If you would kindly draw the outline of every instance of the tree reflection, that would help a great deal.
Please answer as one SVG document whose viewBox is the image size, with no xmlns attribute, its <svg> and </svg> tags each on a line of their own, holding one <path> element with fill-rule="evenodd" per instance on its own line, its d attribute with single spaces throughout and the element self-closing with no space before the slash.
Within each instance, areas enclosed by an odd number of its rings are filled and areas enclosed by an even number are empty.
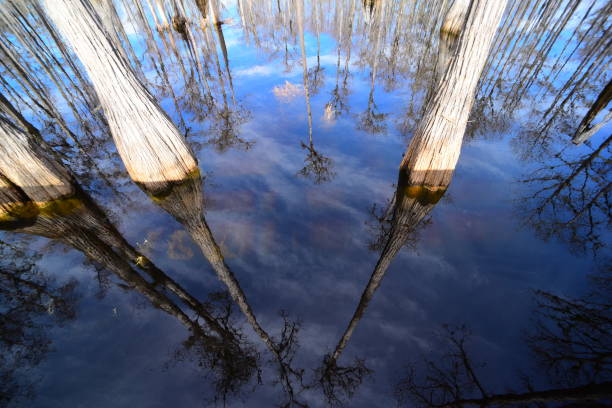
<svg viewBox="0 0 612 408">
<path fill-rule="evenodd" d="M 298 345 L 297 334 L 299 330 L 299 324 L 283 316 L 284 326 L 279 339 L 273 338 L 259 323 L 235 274 L 227 264 L 204 216 L 201 174 L 197 173 L 187 179 L 171 183 L 169 189 L 151 195 L 153 201 L 170 214 L 188 231 L 192 238 L 198 245 L 220 280 L 227 287 L 229 295 L 239 308 L 254 331 L 260 338 L 273 357 L 272 362 L 276 368 L 278 381 L 282 388 L 285 396 L 287 406 L 302 406 L 299 397 L 302 387 L 302 370 L 295 369 L 292 364 L 295 351 Z M 148 192 L 146 183 L 143 187 Z"/>
<path fill-rule="evenodd" d="M 232 110 L 228 105 L 224 97 L 224 105 L 222 109 L 218 109 L 214 108 L 210 130 L 214 136 L 210 137 L 206 143 L 212 145 L 221 153 L 233 148 L 240 148 L 248 151 L 253 146 L 254 142 L 245 139 L 240 137 L 239 130 L 240 126 L 248 121 L 250 117 L 250 112 L 242 107 L 237 105 L 236 110 Z"/>
<path fill-rule="evenodd" d="M 372 84 L 368 99 L 368 104 L 366 110 L 361 114 L 359 116 L 357 128 L 371 134 L 383 134 L 387 131 L 386 120 L 388 114 L 379 112 L 374 101 L 374 85 Z"/>
<path fill-rule="evenodd" d="M 541 406 L 545 403 L 567 403 L 571 406 L 600 406 L 596 402 L 612 398 L 612 319 L 610 304 L 612 281 L 607 274 L 592 277 L 592 290 L 588 295 L 578 299 L 570 299 L 542 291 L 536 291 L 535 326 L 527 337 L 527 343 L 540 366 L 544 368 L 555 388 L 535 389 L 527 378 L 526 390 L 518 392 L 498 393 L 489 390 L 479 371 L 483 364 L 475 362 L 468 349 L 471 332 L 465 326 L 455 327 L 446 327 L 442 335 L 447 349 L 437 361 L 425 359 L 420 369 L 414 363 L 408 366 L 406 375 L 396 384 L 396 396 L 401 404 L 409 402 L 418 407 L 511 406 L 525 406 L 531 404 Z"/>
<path fill-rule="evenodd" d="M 357 358 L 349 366 L 341 366 L 332 355 L 326 355 L 323 360 L 323 364 L 315 371 L 315 375 L 318 380 L 317 386 L 320 388 L 329 406 L 343 406 L 346 400 L 350 400 L 359 387 L 367 376 L 371 375 L 373 371 L 365 366 L 365 360 Z"/>
<path fill-rule="evenodd" d="M 599 113 L 604 110 L 612 99 L 612 81 L 609 81 L 600 93 L 581 121 L 572 139 L 575 144 L 580 144 L 586 141 L 612 119 L 612 114 L 608 113 L 602 121 L 594 125 L 593 122 Z"/>
<path fill-rule="evenodd" d="M 304 162 L 307 164 L 297 173 L 300 175 L 313 180 L 317 184 L 325 183 L 330 181 L 335 177 L 335 173 L 333 170 L 333 162 L 331 158 L 322 155 L 316 150 L 313 143 L 306 144 L 300 142 L 301 146 L 307 153 Z"/>
<path fill-rule="evenodd" d="M 237 104 L 235 98 L 232 78 L 229 63 L 229 59 L 221 22 L 217 21 L 213 24 L 212 19 L 208 19 L 210 28 L 214 27 L 221 47 L 232 100 L 233 109 L 229 107 L 228 98 L 222 73 L 214 42 L 209 32 L 212 30 L 205 33 L 208 40 L 208 45 L 210 49 L 209 53 L 214 56 L 215 65 L 217 69 L 218 78 L 222 95 L 223 107 L 214 106 L 213 111 L 212 121 L 210 129 L 214 136 L 209 139 L 208 143 L 214 145 L 219 152 L 223 152 L 230 148 L 235 147 L 242 148 L 246 150 L 250 149 L 254 143 L 240 137 L 238 131 L 240 126 L 250 119 L 250 112 L 242 106 Z"/>
<path fill-rule="evenodd" d="M 349 74 L 348 67 L 348 62 L 349 56 L 347 56 L 346 65 L 343 71 L 340 67 L 340 45 L 338 48 L 338 53 L 336 71 L 336 79 L 335 86 L 331 92 L 331 98 L 324 108 L 324 119 L 328 122 L 333 122 L 336 118 L 344 113 L 348 113 L 349 107 L 346 99 L 347 99 L 349 93 L 348 86 L 348 78 Z M 339 79 L 342 72 L 344 77 L 341 88 L 340 86 Z"/>
<path fill-rule="evenodd" d="M 331 181 L 335 176 L 333 169 L 334 164 L 332 159 L 325 156 L 316 150 L 313 139 L 313 135 L 312 114 L 310 100 L 310 87 L 304 37 L 304 7 L 303 0 L 296 1 L 296 12 L 298 20 L 298 28 L 303 71 L 303 81 L 307 110 L 308 129 L 309 139 L 308 144 L 300 142 L 302 149 L 306 151 L 305 166 L 297 174 L 313 180 L 315 184 L 319 184 Z"/>
<path fill-rule="evenodd" d="M 595 254 L 606 245 L 606 236 L 610 218 L 610 195 L 612 187 L 609 162 L 611 135 L 601 141 L 597 148 L 589 148 L 587 152 L 577 156 L 567 148 L 553 156 L 523 180 L 534 191 L 518 203 L 519 211 L 525 215 L 525 222 L 533 228 L 544 239 L 555 237 L 567 242 L 578 252 L 590 251 Z"/>
<path fill-rule="evenodd" d="M 535 327 L 527 336 L 527 342 L 537 362 L 555 382 L 569 386 L 576 383 L 593 383 L 612 378 L 612 315 L 611 311 L 612 287 L 612 278 L 605 270 L 590 277 L 591 292 L 582 298 L 573 299 L 539 290 L 535 292 L 536 306 L 534 315 Z"/>
<path fill-rule="evenodd" d="M 320 66 L 320 62 L 318 59 L 317 65 L 309 69 L 307 77 L 308 79 L 308 83 L 310 95 L 314 96 L 318 94 L 321 88 L 325 82 L 325 68 Z"/>
<path fill-rule="evenodd" d="M 212 373 L 222 373 L 222 375 L 214 375 L 212 381 L 215 389 L 214 400 L 221 403 L 225 406 L 230 398 L 242 394 L 245 386 L 252 382 L 254 377 L 257 384 L 261 384 L 261 371 L 259 361 L 259 353 L 247 340 L 234 321 L 234 306 L 232 300 L 226 292 L 212 293 L 203 304 L 211 310 L 212 318 L 216 320 L 222 328 L 224 333 L 222 337 L 211 336 L 204 333 L 192 334 L 182 343 L 182 347 L 174 351 L 172 358 L 172 364 L 183 362 L 194 364 L 202 370 L 205 377 L 210 378 Z"/>
<path fill-rule="evenodd" d="M 366 110 L 360 115 L 356 126 L 359 129 L 372 134 L 382 134 L 386 132 L 386 126 L 385 122 L 387 114 L 378 112 L 374 99 L 375 81 L 377 80 L 379 57 L 385 30 L 384 20 L 386 16 L 385 9 L 387 2 L 379 2 L 371 1 L 369 5 L 370 14 L 374 13 L 378 17 L 376 22 L 370 29 L 375 38 L 374 46 L 371 57 L 372 60 L 371 65 L 370 79 L 371 85 L 368 100 L 368 104 Z"/>
<path fill-rule="evenodd" d="M 10 402 L 33 398 L 35 391 L 34 378 L 27 372 L 42 362 L 53 346 L 48 331 L 54 326 L 61 326 L 76 317 L 76 306 L 79 296 L 77 292 L 77 282 L 72 279 L 64 283 L 58 282 L 39 269 L 37 265 L 40 255 L 29 254 L 17 247 L 6 242 L 0 241 L 0 349 L 0 405 L 5 406 Z"/>
<path fill-rule="evenodd" d="M 445 189 L 432 192 L 418 185 L 408 185 L 405 173 L 401 170 L 394 199 L 385 217 L 384 223 L 390 225 L 382 227 L 377 242 L 377 248 L 381 248 L 381 254 L 350 321 L 336 347 L 332 353 L 325 356 L 322 366 L 318 371 L 320 385 L 329 403 L 336 406 L 341 403 L 340 392 L 347 398 L 350 398 L 366 376 L 372 372 L 366 367 L 364 359 L 357 359 L 348 366 L 342 366 L 337 363 L 339 359 L 384 277 L 389 266 L 400 250 L 407 242 L 414 241 L 418 230 L 423 226 L 422 222 L 431 211 L 442 196 Z M 389 221 L 387 214 L 391 214 Z"/>
</svg>

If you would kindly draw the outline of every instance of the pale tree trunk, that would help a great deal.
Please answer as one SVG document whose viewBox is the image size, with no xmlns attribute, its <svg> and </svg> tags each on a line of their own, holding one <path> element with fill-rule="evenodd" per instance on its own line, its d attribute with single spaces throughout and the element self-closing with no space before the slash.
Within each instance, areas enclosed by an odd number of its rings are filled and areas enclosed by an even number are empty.
<svg viewBox="0 0 612 408">
<path fill-rule="evenodd" d="M 42 204 L 74 194 L 71 184 L 72 177 L 64 167 L 55 161 L 46 154 L 43 147 L 44 143 L 39 139 L 35 139 L 5 119 L 0 117 L 0 174 L 3 174 L 7 181 L 16 186 L 36 204 Z"/>
<path fill-rule="evenodd" d="M 444 188 L 448 185 L 457 162 L 470 111 L 474 102 L 476 87 L 487 59 L 489 50 L 506 5 L 506 0 L 491 1 L 483 0 L 473 0 L 469 9 L 464 30 L 460 36 L 457 51 L 438 88 L 428 105 L 424 115 L 416 130 L 400 167 L 407 173 L 409 185 L 421 185 L 432 190 Z"/>
<path fill-rule="evenodd" d="M 197 170 L 197 162 L 183 136 L 134 74 L 128 63 L 114 45 L 110 35 L 106 33 L 101 22 L 88 0 L 45 0 L 46 8 L 49 15 L 75 52 L 85 67 L 95 88 L 107 118 L 120 155 L 132 179 L 149 191 L 153 192 L 165 189 L 171 181 L 182 180 Z"/>
<path fill-rule="evenodd" d="M 200 302 L 128 244 L 102 211 L 76 183 L 70 171 L 54 160 L 53 151 L 41 140 L 37 140 L 0 116 L 0 229 L 46 237 L 60 242 L 79 251 L 120 278 L 126 286 L 139 292 L 155 307 L 174 317 L 188 329 L 191 335 L 188 341 L 192 344 L 194 339 L 201 343 L 207 359 L 212 358 L 211 369 L 220 371 L 223 381 L 232 380 L 235 371 L 224 368 L 235 360 L 252 364 L 255 360 L 248 350 L 242 350 L 243 339 L 229 326 L 226 318 L 215 313 L 210 304 Z M 176 295 L 182 304 L 170 295 L 168 291 Z M 140 274 L 139 270 L 145 272 L 149 277 Z M 185 312 L 185 307 L 196 314 Z"/>
<path fill-rule="evenodd" d="M 458 36 L 453 35 L 445 32 L 441 32 L 438 45 L 438 52 L 432 84 L 430 88 L 430 95 L 433 95 L 436 91 L 446 71 L 449 66 L 458 41 Z M 425 99 L 429 101 L 429 98 Z"/>
<path fill-rule="evenodd" d="M 334 363 L 340 356 L 379 286 L 391 262 L 408 239 L 442 196 L 451 180 L 459 154 L 468 116 L 474 99 L 474 92 L 487 57 L 489 48 L 505 7 L 505 1 L 493 2 L 485 0 L 474 0 L 468 13 L 466 26 L 460 37 L 457 54 L 443 77 L 439 89 L 433 97 L 422 121 L 417 129 L 401 165 L 393 213 L 392 226 L 379 259 L 352 318 L 330 359 L 330 363 Z"/>
<path fill-rule="evenodd" d="M 118 31 L 116 30 L 111 8 L 113 5 L 111 4 L 112 0 L 91 0 L 91 4 L 93 5 L 96 12 L 103 26 L 105 31 L 111 38 L 115 46 L 124 58 L 125 60 L 129 60 L 126 53 L 122 46 Z"/>
<path fill-rule="evenodd" d="M 173 302 L 153 288 L 158 284 L 172 292 L 205 321 L 209 327 L 221 336 L 226 336 L 227 332 L 208 311 L 206 307 L 185 290 L 127 242 L 103 212 L 76 182 L 73 174 L 56 159 L 50 147 L 43 141 L 17 127 L 4 118 L 0 118 L 0 228 L 59 240 L 80 251 L 135 287 L 150 300 L 191 328 L 193 323 Z M 149 283 L 133 269 L 141 269 L 151 277 L 153 284 Z"/>
<path fill-rule="evenodd" d="M 72 46 L 90 74 L 109 120 L 118 149 L 133 180 L 142 185 L 146 191 L 152 195 L 157 203 L 184 224 L 200 247 L 221 281 L 227 286 L 230 293 L 258 334 L 263 337 L 267 345 L 274 350 L 271 339 L 259 325 L 236 279 L 224 262 L 222 256 L 202 215 L 200 179 L 196 160 L 182 136 L 130 70 L 128 64 L 113 47 L 89 3 L 84 0 L 46 0 L 47 8 L 51 17 Z M 177 200 L 169 200 L 170 194 L 177 195 Z M 57 7 L 60 2 L 64 7 Z"/>
<path fill-rule="evenodd" d="M 132 61 L 138 77 L 146 81 L 140 62 L 131 45 L 116 8 L 112 0 L 92 0 L 92 4 L 101 20 L 104 28 L 111 37 L 118 50 L 127 61 Z"/>
<path fill-rule="evenodd" d="M 574 144 L 579 145 L 583 143 L 588 140 L 602 128 L 612 120 L 612 111 L 610 111 L 600 122 L 583 131 L 580 133 L 577 132 L 572 141 Z"/>
</svg>

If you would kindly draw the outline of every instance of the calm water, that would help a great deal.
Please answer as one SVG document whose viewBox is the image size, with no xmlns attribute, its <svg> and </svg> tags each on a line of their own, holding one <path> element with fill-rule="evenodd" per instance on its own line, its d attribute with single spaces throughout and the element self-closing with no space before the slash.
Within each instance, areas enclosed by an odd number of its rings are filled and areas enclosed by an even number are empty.
<svg viewBox="0 0 612 408">
<path fill-rule="evenodd" d="M 351 407 L 393 407 L 412 367 L 418 377 L 426 374 L 424 358 L 445 366 L 453 349 L 445 324 L 470 330 L 464 345 L 481 382 L 490 394 L 527 391 L 521 375 L 528 376 L 535 389 L 564 388 L 611 380 L 610 308 L 600 309 L 599 332 L 584 329 L 598 341 L 603 370 L 586 364 L 574 372 L 564 363 L 546 370 L 532 342 L 538 320 L 551 323 L 541 291 L 574 300 L 598 290 L 609 305 L 610 179 L 610 126 L 605 126 L 580 147 L 570 143 L 576 127 L 610 79 L 609 12 L 607 2 L 565 1 L 538 15 L 542 1 L 523 2 L 524 16 L 509 30 L 517 4 L 510 5 L 480 85 L 457 168 L 448 190 L 421 222 L 405 226 L 403 247 L 392 259 L 376 292 L 361 298 L 391 231 L 399 164 L 433 86 L 438 52 L 438 31 L 448 5 L 441 1 L 307 2 L 303 15 L 292 1 L 228 2 L 212 5 L 223 25 L 210 24 L 191 1 L 181 2 L 188 29 L 172 29 L 142 1 L 143 19 L 135 2 L 115 1 L 133 68 L 187 138 L 197 156 L 201 170 L 206 221 L 257 320 L 283 353 L 286 382 L 275 356 L 245 318 L 184 226 L 159 206 L 129 179 L 99 111 L 88 109 L 73 70 L 49 63 L 64 89 L 65 96 L 24 43 L 4 26 L 3 44 L 25 62 L 82 146 L 78 149 L 57 121 L 35 106 L 27 84 L 3 56 L 1 89 L 53 146 L 98 207 L 95 212 L 125 239 L 124 254 L 142 253 L 186 293 L 214 310 L 215 317 L 234 333 L 235 349 L 216 351 L 209 338 L 160 305 L 170 302 L 199 325 L 197 308 L 157 284 L 154 296 L 145 296 L 142 282 L 110 273 L 106 258 L 92 259 L 66 242 L 13 231 L 0 231 L 1 376 L 9 406 L 54 407 L 277 406 L 292 402 L 319 408 L 335 398 Z M 7 1 L 3 19 L 28 19 L 63 65 L 65 61 L 37 15 L 17 16 Z M 335 352 L 344 373 L 325 377 L 326 357 Z M 352 335 L 339 351 L 337 346 L 362 299 Z M 566 352 L 556 342 L 543 343 L 548 350 Z M 301 21 L 304 27 L 304 54 L 300 47 Z M 462 395 L 479 397 L 466 386 Z M 167 20 L 176 14 L 166 5 Z"/>
</svg>

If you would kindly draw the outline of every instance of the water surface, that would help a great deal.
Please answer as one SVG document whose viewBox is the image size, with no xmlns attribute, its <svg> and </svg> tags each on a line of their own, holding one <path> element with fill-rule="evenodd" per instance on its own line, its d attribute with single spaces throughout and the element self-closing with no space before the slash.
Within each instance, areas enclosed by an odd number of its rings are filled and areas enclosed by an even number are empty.
<svg viewBox="0 0 612 408">
<path fill-rule="evenodd" d="M 380 285 L 354 323 L 356 328 L 338 355 L 337 366 L 351 369 L 347 388 L 319 381 L 358 305 L 392 229 L 399 163 L 423 112 L 429 92 L 434 92 L 439 27 L 449 5 L 433 1 L 307 2 L 302 16 L 294 1 L 255 2 L 244 0 L 213 5 L 220 25 L 203 18 L 194 1 L 180 1 L 188 29 L 178 31 L 142 2 L 114 2 L 130 47 L 129 59 L 145 84 L 186 137 L 199 160 L 206 222 L 259 323 L 285 353 L 291 391 L 284 384 L 276 359 L 234 303 L 184 226 L 140 189 L 128 177 L 99 112 L 91 112 L 76 92 L 63 95 L 22 42 L 5 28 L 2 40 L 31 68 L 82 145 L 79 149 L 51 117 L 46 123 L 10 62 L 2 62 L 2 89 L 61 155 L 93 202 L 84 201 L 99 222 L 112 224 L 125 242 L 124 254 L 142 253 L 193 298 L 211 304 L 220 321 L 232 328 L 240 347 L 216 361 L 206 339 L 159 305 L 169 299 L 197 322 L 197 312 L 159 285 L 157 298 L 143 296 L 142 284 L 111 274 L 102 259 L 92 259 L 64 242 L 11 231 L 0 231 L 3 348 L 2 373 L 12 406 L 54 407 L 275 406 L 290 402 L 319 407 L 337 399 L 352 407 L 393 406 L 411 365 L 424 373 L 423 358 L 439 362 L 450 345 L 445 325 L 469 329 L 465 347 L 489 393 L 524 390 L 521 373 L 528 376 L 536 389 L 560 388 L 558 377 L 542 368 L 527 339 L 537 328 L 538 290 L 575 300 L 598 286 L 588 276 L 609 276 L 610 126 L 605 126 L 584 145 L 570 143 L 579 122 L 609 80 L 609 6 L 605 2 L 562 1 L 540 13 L 543 0 L 509 5 L 480 84 L 461 154 L 449 188 L 438 202 L 430 202 L 425 219 L 402 228 L 406 244 L 391 258 Z M 572 376 L 566 369 L 564 388 L 610 380 L 609 354 L 603 371 Z M 23 292 L 6 271 L 22 270 L 21 277 L 44 287 L 47 294 L 35 297 L 9 295 Z M 41 24 L 35 15 L 16 16 L 6 1 L 4 19 L 18 18 Z M 42 26 L 36 27 L 55 53 L 57 48 Z M 73 89 L 62 72 L 52 65 L 65 89 Z M 11 343 L 11 325 L 22 326 L 16 343 Z M 179 14 L 169 4 L 165 7 L 167 21 Z M 610 332 L 597 335 L 610 351 Z M 300 23 L 304 28 L 304 53 L 300 47 Z M 67 101 L 71 100 L 82 115 L 79 120 Z"/>
</svg>

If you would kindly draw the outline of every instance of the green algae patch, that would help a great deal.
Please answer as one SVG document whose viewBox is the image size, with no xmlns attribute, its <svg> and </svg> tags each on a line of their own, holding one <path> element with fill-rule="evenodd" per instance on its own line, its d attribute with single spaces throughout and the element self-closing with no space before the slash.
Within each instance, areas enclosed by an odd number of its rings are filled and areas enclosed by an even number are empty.
<svg viewBox="0 0 612 408">
<path fill-rule="evenodd" d="M 39 214 L 39 209 L 32 201 L 21 203 L 14 203 L 9 210 L 0 213 L 0 229 L 12 230 L 26 227 L 33 224 Z"/>
<path fill-rule="evenodd" d="M 9 210 L 0 214 L 0 228 L 13 230 L 33 225 L 38 217 L 51 218 L 65 216 L 80 208 L 84 205 L 83 201 L 73 196 L 66 198 L 62 198 L 38 204 L 30 201 L 19 203 L 14 203 Z"/>
<path fill-rule="evenodd" d="M 424 206 L 436 204 L 442 197 L 447 190 L 447 186 L 437 186 L 417 185 L 409 183 L 409 176 L 408 172 L 401 168 L 398 175 L 398 186 L 396 198 L 401 200 L 401 194 L 403 193 L 405 197 L 411 198 L 417 200 L 418 203 Z"/>
<path fill-rule="evenodd" d="M 75 210 L 82 207 L 84 205 L 83 201 L 77 198 L 73 197 L 68 197 L 70 198 L 65 198 L 54 200 L 40 204 L 38 207 L 40 212 L 40 216 L 51 218 L 59 216 L 63 216 L 67 215 L 71 213 Z"/>
<path fill-rule="evenodd" d="M 150 191 L 155 190 L 150 187 L 149 183 L 137 183 L 147 194 L 156 204 L 160 203 L 170 196 L 175 189 L 186 184 L 196 182 L 201 179 L 201 175 L 200 171 L 198 167 L 189 172 L 186 177 L 181 180 L 175 181 L 168 181 L 164 183 L 168 185 L 165 188 L 160 190 L 153 193 Z"/>
<path fill-rule="evenodd" d="M 404 191 L 405 196 L 415 199 L 422 205 L 432 205 L 437 203 L 442 197 L 446 191 L 446 187 L 433 187 L 418 185 L 420 186 L 407 186 Z"/>
</svg>

